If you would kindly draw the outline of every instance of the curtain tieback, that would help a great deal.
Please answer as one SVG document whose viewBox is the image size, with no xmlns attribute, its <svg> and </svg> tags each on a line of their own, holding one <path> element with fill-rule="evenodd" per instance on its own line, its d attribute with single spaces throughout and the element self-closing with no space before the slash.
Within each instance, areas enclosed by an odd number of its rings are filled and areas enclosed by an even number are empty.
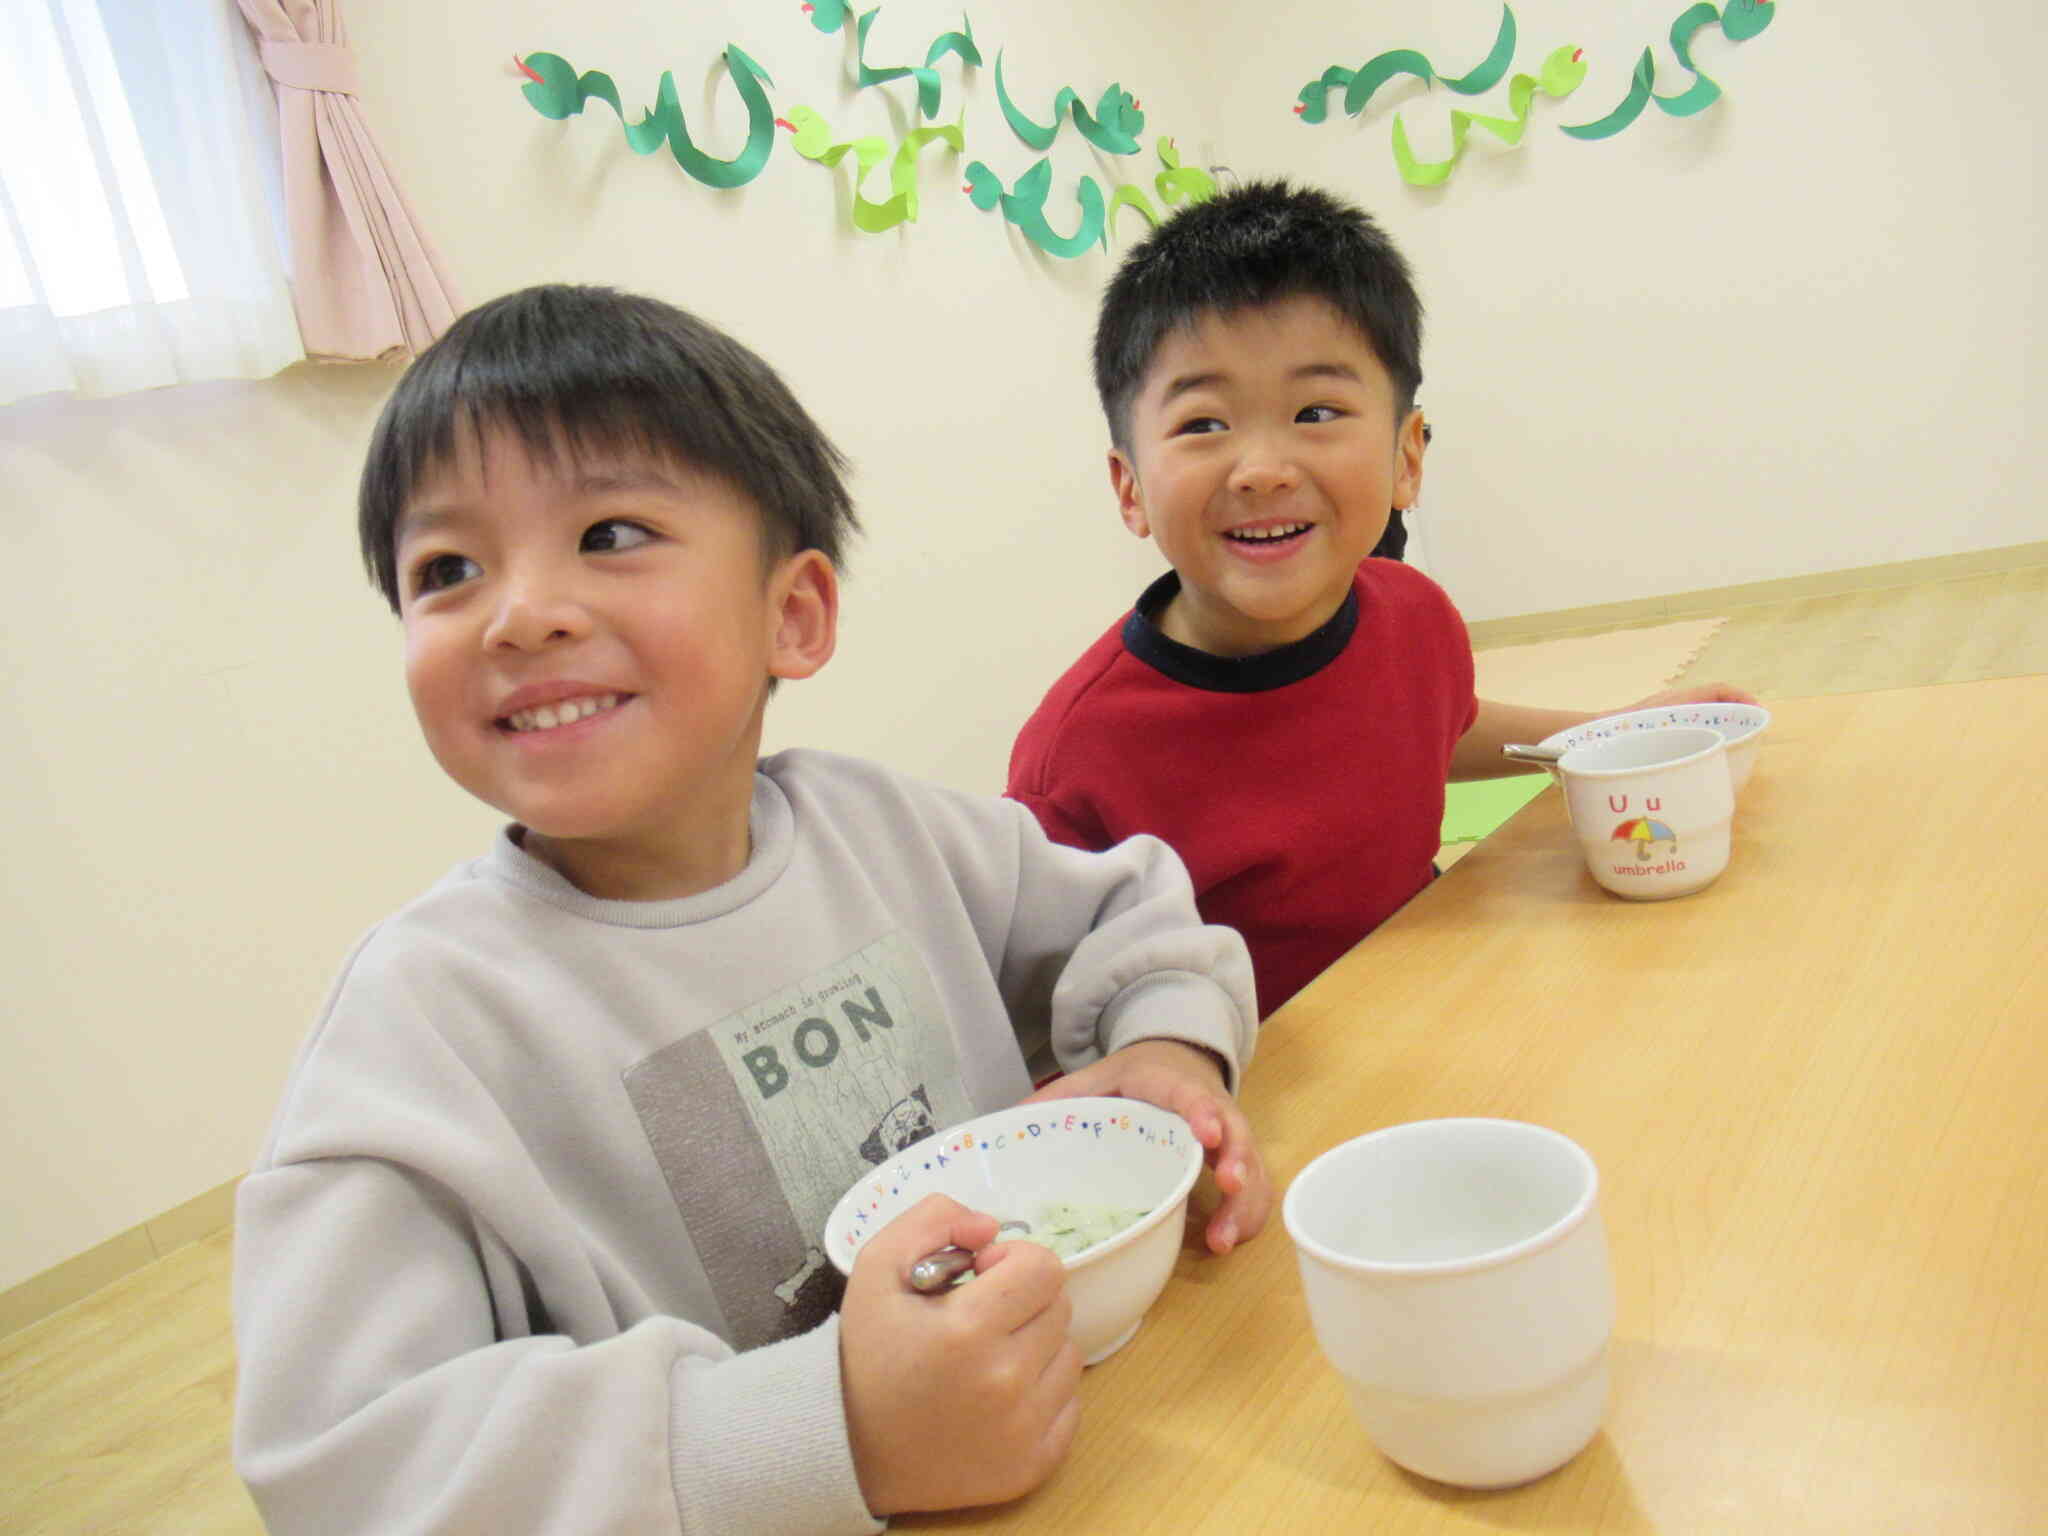
<svg viewBox="0 0 2048 1536">
<path fill-rule="evenodd" d="M 360 94 L 360 75 L 352 50 L 343 44 L 262 39 L 260 47 L 261 60 L 268 75 L 277 84 L 290 88 L 355 96 Z"/>
</svg>

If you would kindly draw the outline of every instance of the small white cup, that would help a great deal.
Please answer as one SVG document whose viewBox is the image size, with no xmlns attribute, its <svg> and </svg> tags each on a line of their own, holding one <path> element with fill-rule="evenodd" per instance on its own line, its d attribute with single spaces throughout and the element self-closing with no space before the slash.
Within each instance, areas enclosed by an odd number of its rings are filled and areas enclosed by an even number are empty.
<svg viewBox="0 0 2048 1536">
<path fill-rule="evenodd" d="M 1657 900 L 1689 894 L 1709 884 L 1725 870 L 1730 855 L 1734 794 L 1724 735 L 1706 727 L 1671 727 L 1633 732 L 1594 741 L 1567 750 L 1557 764 L 1570 818 L 1592 876 L 1606 890 L 1630 899 Z"/>
<path fill-rule="evenodd" d="M 1475 1488 L 1513 1487 L 1570 1461 L 1598 1432 L 1607 1394 L 1607 1350 L 1616 1308 L 1593 1163 L 1577 1144 L 1547 1128 L 1498 1119 L 1446 1119 L 1396 1125 L 1344 1143 L 1315 1159 L 1292 1182 L 1283 1205 L 1319 1347 L 1349 1388 L 1354 1411 L 1375 1445 L 1394 1462 L 1437 1481 Z"/>
</svg>

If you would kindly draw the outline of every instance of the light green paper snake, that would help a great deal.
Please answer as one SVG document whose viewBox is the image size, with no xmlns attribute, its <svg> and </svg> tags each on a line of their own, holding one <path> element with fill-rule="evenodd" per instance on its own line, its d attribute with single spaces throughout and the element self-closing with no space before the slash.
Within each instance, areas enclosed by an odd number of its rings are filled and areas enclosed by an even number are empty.
<svg viewBox="0 0 2048 1536">
<path fill-rule="evenodd" d="M 850 152 L 856 160 L 852 216 L 856 229 L 875 234 L 917 219 L 919 210 L 917 163 L 920 152 L 931 142 L 944 141 L 957 153 L 965 146 L 961 124 L 931 125 L 913 130 L 895 150 L 890 170 L 891 197 L 882 201 L 870 200 L 860 190 L 869 172 L 892 154 L 887 140 L 875 135 L 835 143 L 828 123 L 808 106 L 796 106 L 776 122 L 793 131 L 792 148 L 802 157 L 833 168 Z"/>
<path fill-rule="evenodd" d="M 1518 72 L 1510 81 L 1509 100 L 1512 117 L 1502 118 L 1455 110 L 1451 114 L 1452 155 L 1438 162 L 1418 162 L 1412 152 L 1403 121 L 1397 112 L 1393 118 L 1392 136 L 1394 158 L 1404 180 L 1415 186 L 1435 186 L 1448 179 L 1463 154 L 1470 128 L 1481 127 L 1509 146 L 1518 145 L 1525 131 L 1535 94 L 1540 90 L 1545 96 L 1561 100 L 1579 87 L 1587 71 L 1580 50 L 1568 44 L 1555 49 L 1546 58 L 1538 76 Z"/>
</svg>

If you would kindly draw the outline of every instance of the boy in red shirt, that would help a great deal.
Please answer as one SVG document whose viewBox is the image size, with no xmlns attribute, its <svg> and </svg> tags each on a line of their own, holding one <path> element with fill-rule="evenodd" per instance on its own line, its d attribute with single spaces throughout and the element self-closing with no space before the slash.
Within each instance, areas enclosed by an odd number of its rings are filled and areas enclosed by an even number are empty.
<svg viewBox="0 0 2048 1536">
<path fill-rule="evenodd" d="M 1126 527 L 1156 541 L 1172 568 L 1059 679 L 1016 739 L 1007 786 L 1057 841 L 1099 850 L 1141 831 L 1162 837 L 1188 864 L 1204 919 L 1240 929 L 1253 953 L 1260 1014 L 1272 1012 L 1432 879 L 1447 781 L 1516 771 L 1499 750 L 1595 718 L 1592 712 L 1535 709 L 1476 699 L 1469 637 L 1449 597 L 1423 573 L 1373 554 L 1394 511 L 1412 506 L 1420 490 L 1425 439 L 1418 389 L 1421 309 L 1405 260 L 1366 214 L 1322 192 L 1271 182 L 1248 185 L 1182 211 L 1129 254 L 1105 293 L 1095 340 L 1095 378 L 1112 435 L 1109 474 Z M 1640 703 L 1749 699 L 1716 685 Z"/>
</svg>

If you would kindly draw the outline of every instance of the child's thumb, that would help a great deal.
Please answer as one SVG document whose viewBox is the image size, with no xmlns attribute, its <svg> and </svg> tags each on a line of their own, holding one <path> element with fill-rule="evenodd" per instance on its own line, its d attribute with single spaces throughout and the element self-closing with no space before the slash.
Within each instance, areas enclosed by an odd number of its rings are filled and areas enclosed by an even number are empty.
<svg viewBox="0 0 2048 1536">
<path fill-rule="evenodd" d="M 999 1224 L 994 1216 L 977 1212 L 944 1194 L 929 1195 L 891 1221 L 866 1242 L 856 1264 L 881 1265 L 907 1279 L 910 1267 L 928 1254 L 950 1246 L 975 1251 L 993 1241 Z"/>
</svg>

